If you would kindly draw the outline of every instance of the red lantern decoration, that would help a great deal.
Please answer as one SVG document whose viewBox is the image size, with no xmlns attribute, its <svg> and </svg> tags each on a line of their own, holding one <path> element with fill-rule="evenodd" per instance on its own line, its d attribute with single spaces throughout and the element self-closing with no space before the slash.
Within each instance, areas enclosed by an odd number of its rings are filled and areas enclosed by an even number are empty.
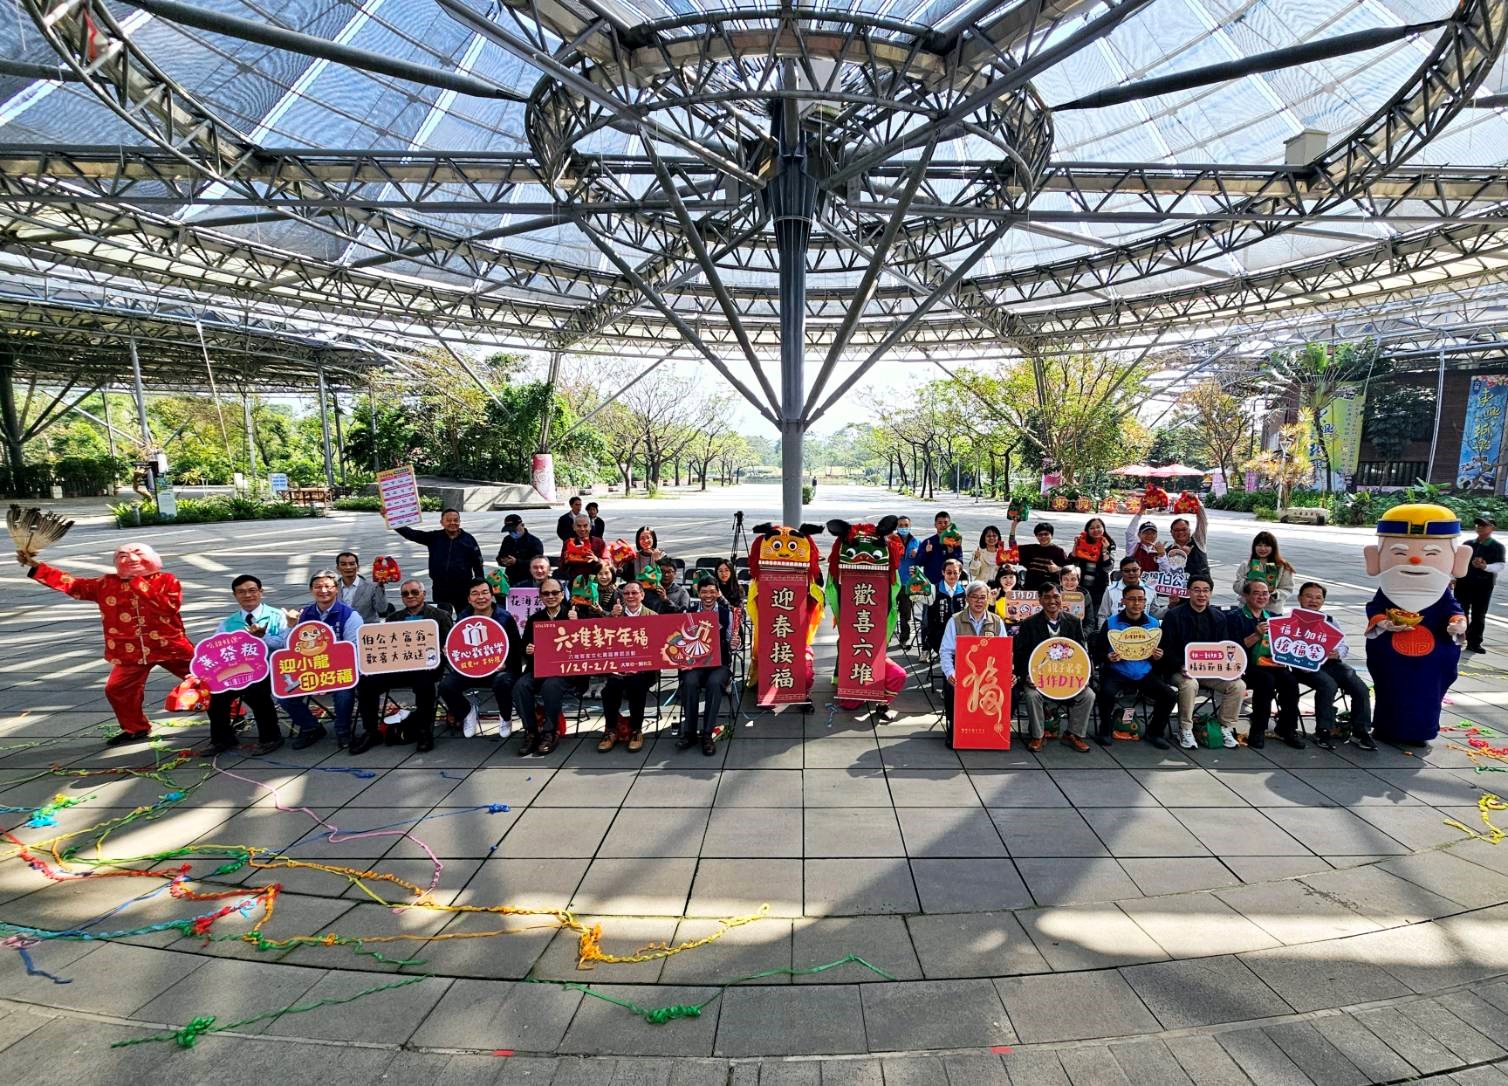
<svg viewBox="0 0 1508 1086">
<path fill-rule="evenodd" d="M 1173 512 L 1177 514 L 1198 514 L 1201 507 L 1198 497 L 1189 491 L 1183 491 L 1175 501 L 1173 507 Z"/>
<path fill-rule="evenodd" d="M 384 584 L 392 584 L 400 582 L 402 578 L 401 570 L 396 559 L 391 556 L 379 556 L 373 559 L 372 570 L 372 579 L 375 583 Z"/>
</svg>

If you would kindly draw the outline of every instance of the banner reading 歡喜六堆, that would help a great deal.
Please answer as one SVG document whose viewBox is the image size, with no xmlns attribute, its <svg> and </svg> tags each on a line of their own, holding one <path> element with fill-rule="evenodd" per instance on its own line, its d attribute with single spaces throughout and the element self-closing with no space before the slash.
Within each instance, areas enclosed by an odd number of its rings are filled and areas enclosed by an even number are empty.
<svg viewBox="0 0 1508 1086">
<path fill-rule="evenodd" d="M 359 680 L 356 646 L 350 642 L 337 640 L 331 627 L 316 619 L 297 623 L 288 633 L 287 648 L 274 651 L 270 658 L 274 695 L 284 697 L 324 693 L 354 688 Z"/>
<path fill-rule="evenodd" d="M 1339 386 L 1336 396 L 1321 415 L 1320 424 L 1330 461 L 1331 489 L 1344 489 L 1356 471 L 1359 461 L 1365 411 L 1366 387 L 1364 383 L 1354 382 Z M 1317 485 L 1324 486 L 1325 458 L 1311 424 L 1309 448 Z"/>
<path fill-rule="evenodd" d="M 806 635 L 810 603 L 809 572 L 804 568 L 784 568 L 762 561 L 759 572 L 756 618 L 759 626 L 753 642 L 761 648 L 761 659 L 757 661 L 758 687 L 758 705 L 766 707 L 805 703 L 810 695 L 811 678 L 806 663 Z"/>
<path fill-rule="evenodd" d="M 1502 456 L 1505 414 L 1508 409 L 1508 375 L 1474 376 L 1471 381 L 1461 439 L 1461 448 L 1456 483 L 1458 489 L 1495 489 L 1499 462 Z"/>
<path fill-rule="evenodd" d="M 1241 678 L 1247 668 L 1247 657 L 1244 648 L 1234 641 L 1190 642 L 1185 645 L 1183 672 L 1195 679 L 1231 680 Z"/>
<path fill-rule="evenodd" d="M 1142 573 L 1141 583 L 1154 595 L 1172 598 L 1184 598 L 1188 596 L 1188 575 L 1186 570 L 1156 570 Z"/>
<path fill-rule="evenodd" d="M 952 737 L 954 749 L 1010 749 L 1012 706 L 1011 700 L 1013 639 L 1006 637 L 986 637 L 964 636 L 956 639 L 953 733 Z"/>
<path fill-rule="evenodd" d="M 1328 616 L 1321 612 L 1295 607 L 1289 614 L 1271 619 L 1267 623 L 1273 663 L 1311 672 L 1319 671 L 1328 657 L 1343 641 L 1344 635 Z"/>
<path fill-rule="evenodd" d="M 529 616 L 536 611 L 541 609 L 543 605 L 537 588 L 528 587 L 524 588 L 510 588 L 506 596 L 505 609 L 512 615 L 520 630 L 524 629 Z"/>
<path fill-rule="evenodd" d="M 359 670 L 362 675 L 384 674 L 434 669 L 442 662 L 438 622 L 433 619 L 417 619 L 364 624 L 357 632 Z"/>
<path fill-rule="evenodd" d="M 376 482 L 386 526 L 391 529 L 416 525 L 422 522 L 421 502 L 414 466 L 410 464 L 401 467 L 377 472 Z"/>
<path fill-rule="evenodd" d="M 891 575 L 888 566 L 839 563 L 839 631 L 836 678 L 836 698 L 843 701 L 889 702 L 894 695 L 885 686 Z"/>
<path fill-rule="evenodd" d="M 587 620 L 543 621 L 536 624 L 534 636 L 534 673 L 538 678 L 655 671 L 667 668 L 684 669 L 718 666 L 722 662 L 716 612 L 658 614 L 646 613 L 636 617 L 626 616 Z"/>
<path fill-rule="evenodd" d="M 1063 637 L 1050 637 L 1037 645 L 1028 658 L 1028 677 L 1032 685 L 1045 697 L 1056 700 L 1066 700 L 1076 697 L 1089 683 L 1092 667 L 1087 650 L 1075 640 Z"/>
<path fill-rule="evenodd" d="M 447 660 L 458 674 L 470 679 L 482 679 L 496 673 L 505 665 L 510 647 L 508 635 L 502 623 L 486 616 L 471 615 L 457 621 L 446 638 L 445 653 Z"/>
<path fill-rule="evenodd" d="M 212 694 L 244 689 L 269 675 L 268 653 L 265 643 L 259 638 L 244 630 L 236 630 L 228 633 L 217 633 L 196 644 L 190 667 L 191 673 L 202 680 Z"/>
</svg>

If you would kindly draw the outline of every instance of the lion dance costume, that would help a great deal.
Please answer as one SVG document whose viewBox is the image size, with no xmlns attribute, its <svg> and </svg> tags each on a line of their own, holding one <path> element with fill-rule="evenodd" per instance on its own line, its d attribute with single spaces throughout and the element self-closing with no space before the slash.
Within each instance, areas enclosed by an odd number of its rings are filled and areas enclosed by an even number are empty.
<svg viewBox="0 0 1508 1086">
<path fill-rule="evenodd" d="M 898 619 L 898 604 L 900 591 L 899 566 L 904 546 L 894 534 L 897 521 L 896 516 L 886 516 L 877 524 L 853 524 L 837 519 L 828 522 L 827 529 L 835 538 L 829 553 L 826 593 L 835 626 L 842 630 L 843 614 L 841 605 L 845 580 L 854 575 L 871 575 L 877 571 L 886 571 L 886 624 L 883 645 L 891 641 Z M 904 687 L 906 672 L 900 664 L 887 657 L 885 663 L 884 687 L 891 699 Z M 846 711 L 857 708 L 863 703 L 840 698 L 836 703 Z"/>
<path fill-rule="evenodd" d="M 812 645 L 823 614 L 822 580 L 818 550 L 813 538 L 824 530 L 818 525 L 804 524 L 797 528 L 767 523 L 755 526 L 749 559 L 750 584 L 746 603 L 753 634 L 746 684 L 750 688 L 758 687 L 760 668 L 794 668 L 798 661 L 783 662 L 779 658 L 781 645 L 766 643 L 777 640 L 761 621 L 761 611 L 769 618 L 781 607 L 772 594 L 788 591 L 784 586 L 777 588 L 770 582 L 801 575 L 804 581 L 798 591 L 804 595 L 806 613 L 802 628 L 793 632 L 793 638 L 803 646 L 800 663 L 804 665 L 805 691 L 809 694 L 814 676 Z"/>
<path fill-rule="evenodd" d="M 115 574 L 91 578 L 78 577 L 40 561 L 28 571 L 37 582 L 76 599 L 95 603 L 100 612 L 105 640 L 104 658 L 113 665 L 104 689 L 123 733 L 144 739 L 152 729 L 143 709 L 145 686 L 152 667 L 161 666 L 182 680 L 189 675 L 193 648 L 181 620 L 182 587 L 175 575 L 163 571 L 161 559 L 152 547 L 142 544 L 130 544 L 117 548 L 114 556 Z"/>
</svg>

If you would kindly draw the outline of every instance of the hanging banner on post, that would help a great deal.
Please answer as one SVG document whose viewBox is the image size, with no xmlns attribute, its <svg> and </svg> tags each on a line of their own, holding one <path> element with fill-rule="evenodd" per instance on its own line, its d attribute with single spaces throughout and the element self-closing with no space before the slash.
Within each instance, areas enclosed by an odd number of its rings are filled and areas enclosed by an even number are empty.
<svg viewBox="0 0 1508 1086">
<path fill-rule="evenodd" d="M 890 598 L 890 571 L 888 567 L 862 563 L 840 563 L 840 619 L 836 679 L 836 699 L 844 701 L 889 702 L 894 695 L 885 688 L 886 648 Z"/>
<path fill-rule="evenodd" d="M 758 704 L 763 707 L 780 706 L 807 702 L 813 675 L 808 668 L 806 634 L 810 602 L 809 573 L 804 565 L 794 568 L 780 568 L 772 562 L 761 562 L 759 574 L 759 602 L 755 643 L 761 647 L 763 657 L 758 662 Z"/>
<path fill-rule="evenodd" d="M 375 478 L 386 526 L 391 529 L 416 525 L 422 522 L 420 497 L 414 468 L 412 464 L 379 472 Z"/>
<path fill-rule="evenodd" d="M 1460 489 L 1495 489 L 1499 461 L 1502 456 L 1505 414 L 1508 409 L 1508 377 L 1497 375 L 1472 377 L 1463 428 L 1456 484 Z"/>
<path fill-rule="evenodd" d="M 1359 460 L 1365 410 L 1366 386 L 1360 382 L 1341 385 L 1335 397 L 1320 417 L 1320 425 L 1330 460 L 1332 489 L 1345 489 L 1356 470 Z M 1311 425 L 1310 444 L 1310 456 L 1314 466 L 1316 484 L 1322 486 L 1324 482 L 1325 458 Z"/>
<path fill-rule="evenodd" d="M 1012 639 L 1007 637 L 986 637 L 965 636 L 957 638 L 953 730 L 954 749 L 1010 750 L 1012 708 L 1010 692 L 1013 680 Z"/>
<path fill-rule="evenodd" d="M 552 503 L 556 501 L 556 489 L 552 454 L 540 452 L 533 454 L 531 464 L 531 484 L 543 500 Z"/>
</svg>

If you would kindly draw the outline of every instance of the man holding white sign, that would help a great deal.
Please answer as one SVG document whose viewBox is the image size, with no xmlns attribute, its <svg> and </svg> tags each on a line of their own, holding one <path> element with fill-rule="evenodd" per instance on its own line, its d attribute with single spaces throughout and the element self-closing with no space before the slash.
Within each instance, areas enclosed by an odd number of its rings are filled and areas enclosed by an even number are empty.
<svg viewBox="0 0 1508 1086">
<path fill-rule="evenodd" d="M 386 622 L 363 626 L 370 636 L 358 635 L 363 676 L 356 692 L 364 732 L 350 741 L 349 754 L 358 756 L 377 744 L 380 705 L 386 704 L 386 693 L 395 688 L 412 689 L 417 704 L 405 728 L 391 727 L 387 734 L 387 746 L 414 740 L 419 753 L 432 750 L 437 686 L 441 664 L 439 648 L 453 623 L 450 614 L 427 603 L 422 583 L 410 579 L 399 586 L 403 609 Z M 412 622 L 434 624 L 422 639 L 405 637 L 401 642 L 421 643 L 419 650 L 403 644 L 392 645 L 393 638 L 384 638 L 380 645 L 373 640 L 392 631 L 392 627 Z"/>
<path fill-rule="evenodd" d="M 1128 691 L 1147 698 L 1152 702 L 1153 712 L 1147 728 L 1146 742 L 1159 749 L 1169 749 L 1166 733 L 1177 694 L 1153 669 L 1164 654 L 1159 644 L 1161 633 L 1159 620 L 1146 613 L 1147 591 L 1140 584 L 1124 587 L 1122 594 L 1123 609 L 1107 618 L 1105 629 L 1094 637 L 1090 648 L 1100 668 L 1100 686 L 1098 694 L 1099 726 L 1095 739 L 1101 746 L 1109 746 L 1113 740 L 1115 711 L 1119 697 Z"/>
<path fill-rule="evenodd" d="M 1236 748 L 1235 727 L 1246 686 L 1240 678 L 1227 679 L 1207 677 L 1193 678 L 1184 669 L 1185 647 L 1192 642 L 1219 642 L 1228 639 L 1226 615 L 1209 606 L 1214 583 L 1207 572 L 1188 576 L 1188 604 L 1169 610 L 1162 623 L 1163 634 L 1161 645 L 1164 654 L 1156 669 L 1176 687 L 1181 747 L 1192 750 L 1198 745 L 1193 735 L 1193 712 L 1200 686 L 1213 690 L 1219 700 L 1218 713 L 1225 748 Z"/>
<path fill-rule="evenodd" d="M 1301 671 L 1294 673 L 1298 683 L 1313 688 L 1314 694 L 1316 723 L 1313 738 L 1314 745 L 1333 751 L 1333 736 L 1337 718 L 1335 701 L 1338 690 L 1345 690 L 1350 700 L 1350 741 L 1363 750 L 1374 751 L 1378 749 L 1371 735 L 1371 711 L 1370 688 L 1345 661 L 1350 650 L 1344 638 L 1330 651 L 1318 671 Z M 1307 582 L 1300 587 L 1297 599 L 1299 608 L 1322 613 L 1327 596 L 1325 588 L 1316 582 Z"/>
</svg>

